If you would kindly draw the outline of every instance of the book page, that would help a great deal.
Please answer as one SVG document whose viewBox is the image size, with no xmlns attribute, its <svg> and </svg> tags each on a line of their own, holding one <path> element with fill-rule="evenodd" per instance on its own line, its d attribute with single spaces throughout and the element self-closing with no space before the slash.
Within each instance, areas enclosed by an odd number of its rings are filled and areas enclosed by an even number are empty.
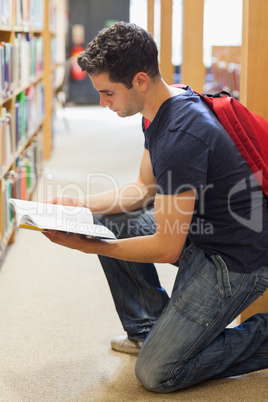
<svg viewBox="0 0 268 402">
<path fill-rule="evenodd" d="M 16 213 L 17 225 L 28 223 L 31 221 L 40 229 L 49 229 L 62 231 L 99 237 L 115 238 L 114 234 L 107 228 L 101 225 L 94 225 L 93 217 L 91 212 L 88 208 L 68 206 L 27 201 L 14 199 L 10 199 L 9 202 L 14 205 Z"/>
</svg>

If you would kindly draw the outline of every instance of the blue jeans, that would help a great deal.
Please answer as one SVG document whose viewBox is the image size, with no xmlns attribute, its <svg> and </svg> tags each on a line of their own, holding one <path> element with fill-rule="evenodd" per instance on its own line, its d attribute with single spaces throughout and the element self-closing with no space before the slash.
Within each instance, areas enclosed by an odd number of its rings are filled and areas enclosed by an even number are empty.
<svg viewBox="0 0 268 402">
<path fill-rule="evenodd" d="M 268 289 L 268 265 L 250 274 L 241 274 L 229 270 L 222 258 L 218 255 L 209 257 L 200 249 L 190 243 L 184 250 L 177 264 L 179 268 L 170 300 L 160 283 L 154 265 L 121 261 L 105 257 L 99 257 L 108 281 L 121 322 L 131 340 L 145 340 L 136 362 L 136 376 L 148 390 L 163 393 L 179 390 L 193 385 L 205 380 L 233 376 L 268 368 L 268 313 L 257 314 L 235 328 L 226 328 L 237 316 Z M 152 207 L 134 213 L 101 217 L 100 220 L 118 234 L 119 238 L 153 233 L 155 229 Z"/>
</svg>

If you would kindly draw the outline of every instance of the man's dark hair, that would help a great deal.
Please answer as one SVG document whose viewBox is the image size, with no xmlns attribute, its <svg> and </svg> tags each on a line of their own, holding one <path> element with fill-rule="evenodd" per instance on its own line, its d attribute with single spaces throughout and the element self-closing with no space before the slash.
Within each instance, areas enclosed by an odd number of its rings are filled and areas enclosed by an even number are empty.
<svg viewBox="0 0 268 402">
<path fill-rule="evenodd" d="M 156 44 L 151 35 L 145 30 L 132 23 L 120 22 L 100 31 L 93 41 L 88 44 L 86 50 L 81 53 L 78 57 L 78 63 L 81 69 L 91 75 L 97 75 L 105 72 L 109 74 L 109 79 L 113 82 L 123 83 L 128 89 L 132 88 L 132 82 L 135 75 L 139 72 L 145 72 L 153 79 L 160 76 L 158 61 L 158 52 Z"/>
</svg>

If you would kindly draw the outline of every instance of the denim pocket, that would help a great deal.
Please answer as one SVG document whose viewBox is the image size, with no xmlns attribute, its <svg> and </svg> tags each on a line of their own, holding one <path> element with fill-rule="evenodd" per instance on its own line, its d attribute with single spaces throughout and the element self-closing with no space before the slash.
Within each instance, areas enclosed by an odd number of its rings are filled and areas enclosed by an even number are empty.
<svg viewBox="0 0 268 402">
<path fill-rule="evenodd" d="M 227 301 L 231 297 L 233 297 L 240 288 L 246 276 L 246 274 L 230 271 L 224 261 L 220 255 L 212 255 L 211 258 L 217 268 L 219 285 L 222 292 L 222 298 Z"/>
<path fill-rule="evenodd" d="M 268 288 L 268 279 L 265 279 L 263 276 L 259 275 L 261 276 L 257 276 L 255 283 L 254 288 L 263 294 Z"/>
<path fill-rule="evenodd" d="M 184 282 L 178 279 L 177 288 L 172 297 L 172 302 L 175 308 L 182 314 L 189 319 L 207 327 L 211 321 L 219 314 L 225 304 L 230 292 L 230 285 L 228 279 L 228 277 L 225 272 L 219 274 L 217 267 L 209 257 L 205 256 L 200 261 L 200 253 L 199 256 L 199 264 L 194 264 L 194 257 L 188 261 L 184 261 L 184 264 L 180 265 L 180 270 L 187 270 L 187 275 L 182 274 L 180 279 L 188 279 Z"/>
</svg>

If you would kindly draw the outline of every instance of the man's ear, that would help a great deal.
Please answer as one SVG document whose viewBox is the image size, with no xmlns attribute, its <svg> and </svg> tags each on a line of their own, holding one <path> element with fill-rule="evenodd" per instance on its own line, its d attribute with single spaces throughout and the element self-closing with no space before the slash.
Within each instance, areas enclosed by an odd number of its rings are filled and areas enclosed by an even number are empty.
<svg viewBox="0 0 268 402">
<path fill-rule="evenodd" d="M 132 84 L 134 88 L 142 92 L 144 92 L 147 90 L 149 83 L 149 77 L 146 73 L 142 72 L 140 72 L 136 74 L 133 79 Z"/>
</svg>

